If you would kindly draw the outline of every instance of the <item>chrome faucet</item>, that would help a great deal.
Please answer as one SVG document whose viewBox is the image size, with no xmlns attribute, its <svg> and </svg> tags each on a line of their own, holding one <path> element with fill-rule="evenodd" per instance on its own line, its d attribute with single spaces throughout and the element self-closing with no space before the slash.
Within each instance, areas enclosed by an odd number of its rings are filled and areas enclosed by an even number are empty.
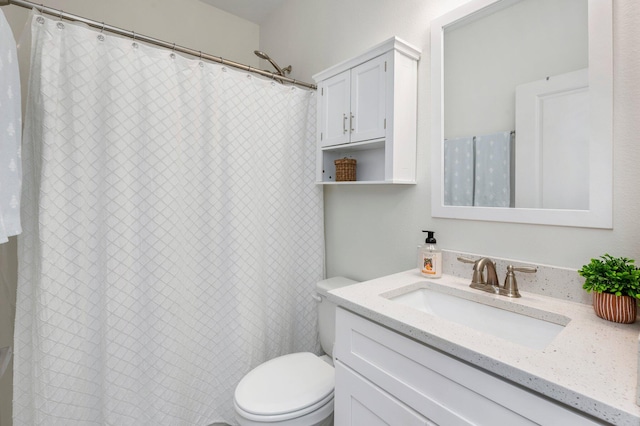
<svg viewBox="0 0 640 426">
<path fill-rule="evenodd" d="M 476 289 L 491 293 L 498 294 L 508 297 L 516 298 L 521 297 L 518 290 L 517 283 L 514 271 L 529 273 L 533 273 L 537 272 L 537 268 L 533 267 L 515 267 L 511 265 L 508 266 L 504 286 L 500 286 L 495 267 L 495 262 L 489 258 L 485 257 L 475 260 L 463 257 L 456 258 L 463 263 L 473 263 L 473 274 L 470 287 Z M 486 271 L 486 281 L 485 278 L 485 269 Z"/>
</svg>

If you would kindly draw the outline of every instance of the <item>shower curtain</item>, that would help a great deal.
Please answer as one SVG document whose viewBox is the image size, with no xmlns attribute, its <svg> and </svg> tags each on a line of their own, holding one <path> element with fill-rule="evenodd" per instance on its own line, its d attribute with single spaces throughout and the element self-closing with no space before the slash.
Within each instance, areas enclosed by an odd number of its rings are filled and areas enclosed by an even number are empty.
<svg viewBox="0 0 640 426">
<path fill-rule="evenodd" d="M 277 84 L 220 65 L 205 63 L 81 26 L 35 15 L 32 22 L 32 57 L 23 154 L 25 171 L 23 208 L 24 234 L 19 241 L 19 276 L 15 342 L 14 425 L 207 425 L 214 422 L 233 422 L 233 387 L 248 370 L 267 359 L 292 351 L 318 351 L 315 308 L 312 296 L 315 282 L 323 277 L 322 191 L 314 183 L 315 151 L 315 105 L 313 92 Z"/>
</svg>

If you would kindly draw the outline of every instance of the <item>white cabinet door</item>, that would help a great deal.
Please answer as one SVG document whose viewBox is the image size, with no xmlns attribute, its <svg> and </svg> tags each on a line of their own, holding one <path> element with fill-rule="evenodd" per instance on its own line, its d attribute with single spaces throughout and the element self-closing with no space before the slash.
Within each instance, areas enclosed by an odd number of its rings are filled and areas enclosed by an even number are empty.
<svg viewBox="0 0 640 426">
<path fill-rule="evenodd" d="M 359 65 L 351 70 L 351 115 L 349 119 L 349 128 L 351 135 L 351 142 L 356 142 L 381 138 L 385 138 L 386 77 L 387 60 L 391 54 L 385 54 Z"/>
<path fill-rule="evenodd" d="M 431 422 L 381 389 L 350 369 L 337 360 L 335 364 L 336 374 L 334 421 L 335 426 L 384 426 L 388 425 L 417 426 L 438 426 Z"/>
<path fill-rule="evenodd" d="M 322 100 L 320 104 L 321 106 L 319 113 L 321 116 L 321 146 L 330 146 L 348 143 L 350 139 L 350 71 L 348 70 L 330 78 L 322 82 L 320 86 Z"/>
<path fill-rule="evenodd" d="M 589 210 L 590 202 L 598 201 L 589 199 L 589 83 L 588 70 L 584 69 L 516 86 L 516 118 L 515 177 L 516 193 L 515 206 L 528 208 Z"/>
<path fill-rule="evenodd" d="M 332 77 L 322 82 L 320 86 L 322 99 L 321 106 L 321 143 L 322 147 L 385 138 L 386 73 L 386 64 L 388 55 L 383 55 Z"/>
</svg>

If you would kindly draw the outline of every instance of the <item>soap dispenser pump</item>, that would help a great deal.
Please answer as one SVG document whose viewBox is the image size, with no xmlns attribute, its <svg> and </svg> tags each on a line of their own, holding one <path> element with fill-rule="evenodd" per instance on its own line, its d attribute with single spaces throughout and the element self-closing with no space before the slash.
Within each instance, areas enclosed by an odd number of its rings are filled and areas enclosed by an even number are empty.
<svg viewBox="0 0 640 426">
<path fill-rule="evenodd" d="M 433 231 L 421 231 L 427 233 L 427 237 L 425 241 L 425 244 L 418 247 L 418 265 L 421 275 L 432 278 L 440 278 L 442 275 L 442 253 L 436 246 L 436 240 Z"/>
</svg>

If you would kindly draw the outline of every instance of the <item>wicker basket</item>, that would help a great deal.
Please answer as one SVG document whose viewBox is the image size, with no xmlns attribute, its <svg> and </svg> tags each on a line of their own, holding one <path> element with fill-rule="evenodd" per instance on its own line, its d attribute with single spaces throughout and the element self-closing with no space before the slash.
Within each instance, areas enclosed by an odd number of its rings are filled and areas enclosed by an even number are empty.
<svg viewBox="0 0 640 426">
<path fill-rule="evenodd" d="M 347 181 L 356 181 L 356 159 L 344 158 L 335 160 L 334 162 L 336 169 L 336 182 Z"/>
</svg>

